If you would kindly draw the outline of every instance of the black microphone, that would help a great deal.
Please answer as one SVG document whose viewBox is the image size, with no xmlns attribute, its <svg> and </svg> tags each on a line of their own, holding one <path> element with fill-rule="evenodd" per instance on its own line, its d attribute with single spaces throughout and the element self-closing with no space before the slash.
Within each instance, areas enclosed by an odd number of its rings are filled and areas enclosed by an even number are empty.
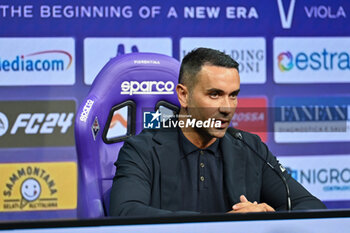
<svg viewBox="0 0 350 233">
<path fill-rule="evenodd" d="M 252 151 L 266 164 L 280 177 L 285 187 L 286 191 L 287 204 L 286 206 L 288 211 L 292 211 L 291 202 L 289 187 L 285 178 L 281 173 L 279 169 L 277 169 L 260 155 L 257 151 L 253 148 L 244 140 L 242 135 L 240 131 L 234 128 L 230 127 L 227 129 L 228 133 L 232 135 L 234 138 L 239 140 L 244 144 Z"/>
</svg>

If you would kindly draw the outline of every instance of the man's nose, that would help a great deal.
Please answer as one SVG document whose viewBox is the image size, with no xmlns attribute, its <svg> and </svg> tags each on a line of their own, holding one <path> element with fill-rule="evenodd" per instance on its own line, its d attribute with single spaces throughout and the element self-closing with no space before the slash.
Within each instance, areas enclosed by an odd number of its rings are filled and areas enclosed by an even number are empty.
<svg viewBox="0 0 350 233">
<path fill-rule="evenodd" d="M 228 97 L 224 98 L 223 98 L 220 105 L 219 110 L 221 113 L 228 114 L 232 111 L 234 107 L 233 103 L 232 99 L 231 101 Z"/>
</svg>

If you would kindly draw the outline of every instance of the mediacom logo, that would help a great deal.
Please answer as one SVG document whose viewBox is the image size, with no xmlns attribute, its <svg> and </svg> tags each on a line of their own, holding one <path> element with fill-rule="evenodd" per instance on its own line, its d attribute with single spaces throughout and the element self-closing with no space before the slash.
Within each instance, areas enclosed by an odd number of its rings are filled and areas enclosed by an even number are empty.
<svg viewBox="0 0 350 233">
<path fill-rule="evenodd" d="M 284 165 L 293 178 L 299 182 L 314 195 L 324 201 L 349 200 L 350 198 L 350 170 L 349 163 L 350 155 L 324 155 L 320 156 L 283 156 L 278 157 L 279 161 Z"/>
<path fill-rule="evenodd" d="M 75 82 L 75 50 L 74 39 L 70 38 L 0 38 L 0 85 L 8 86 L 13 85 L 73 85 Z"/>
<path fill-rule="evenodd" d="M 309 37 L 305 38 L 297 37 L 299 38 L 274 38 L 274 80 L 278 83 L 327 83 L 350 82 L 350 54 L 348 49 L 350 45 L 350 38 L 337 38 L 333 37 L 321 38 L 313 38 Z"/>
<path fill-rule="evenodd" d="M 311 142 L 323 142 L 350 141 L 350 97 L 319 97 L 297 98 L 282 97 L 275 100 L 274 119 L 274 138 L 277 143 L 288 143 Z"/>
<path fill-rule="evenodd" d="M 71 209 L 75 209 L 77 205 L 77 165 L 73 162 L 56 162 L 54 163 L 12 163 L 0 164 L 0 168 L 2 172 L 0 179 L 0 186 L 2 190 L 0 201 L 0 212 L 25 211 L 50 210 Z"/>
<path fill-rule="evenodd" d="M 0 59 L 0 72 L 23 71 L 61 71 L 68 70 L 72 63 L 72 55 L 66 51 L 58 50 L 52 50 L 50 51 L 41 51 L 25 55 L 16 56 L 16 58 L 12 60 Z M 67 56 L 68 60 L 67 65 L 63 59 L 41 59 L 37 57 L 46 57 L 43 55 L 51 54 L 55 54 L 55 53 L 59 54 L 63 54 Z"/>
<path fill-rule="evenodd" d="M 148 52 L 164 54 L 172 57 L 172 42 L 171 38 L 161 38 L 153 37 L 155 38 L 129 37 L 117 37 L 113 38 L 86 38 L 84 41 L 84 83 L 90 86 L 100 71 L 109 60 L 117 56 L 122 55 L 127 53 L 138 52 Z M 135 60 L 133 64 L 152 64 L 154 65 L 159 64 L 159 61 L 147 60 Z"/>
<path fill-rule="evenodd" d="M 75 113 L 75 101 L 65 100 L 63 101 L 6 101 L 0 102 L 0 148 L 23 147 L 70 146 L 74 146 L 73 122 Z"/>
</svg>

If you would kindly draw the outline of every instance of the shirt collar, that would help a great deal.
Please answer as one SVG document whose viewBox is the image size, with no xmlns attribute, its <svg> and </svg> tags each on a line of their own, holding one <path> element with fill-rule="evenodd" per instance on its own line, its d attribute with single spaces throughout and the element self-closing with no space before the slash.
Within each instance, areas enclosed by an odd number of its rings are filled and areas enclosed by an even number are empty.
<svg viewBox="0 0 350 233">
<path fill-rule="evenodd" d="M 188 155 L 193 152 L 201 150 L 205 151 L 209 151 L 214 155 L 217 157 L 220 157 L 219 148 L 219 143 L 220 139 L 218 139 L 212 144 L 208 147 L 204 149 L 201 149 L 192 144 L 186 137 L 183 133 L 181 129 L 179 128 L 180 141 L 180 145 L 182 148 L 183 153 L 182 157 L 184 157 Z"/>
</svg>

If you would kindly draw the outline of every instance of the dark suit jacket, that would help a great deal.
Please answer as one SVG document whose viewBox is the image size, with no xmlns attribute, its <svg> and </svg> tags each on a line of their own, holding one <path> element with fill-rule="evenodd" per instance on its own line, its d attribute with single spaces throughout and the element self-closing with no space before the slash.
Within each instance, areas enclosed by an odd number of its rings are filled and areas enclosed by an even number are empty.
<svg viewBox="0 0 350 233">
<path fill-rule="evenodd" d="M 145 130 L 140 134 L 126 140 L 120 152 L 116 163 L 117 169 L 112 188 L 110 200 L 110 215 L 119 216 L 151 216 L 167 214 L 184 214 L 193 212 L 180 210 L 181 203 L 180 162 L 179 135 L 177 129 L 161 129 L 157 130 Z M 231 205 L 240 202 L 239 195 L 245 195 L 249 201 L 265 202 L 277 210 L 284 210 L 286 206 L 286 195 L 285 188 L 277 174 L 260 159 L 245 145 L 227 132 L 220 142 L 221 149 L 223 154 L 224 170 L 224 181 Z M 290 176 L 287 172 L 283 172 L 290 188 L 291 197 L 293 210 L 310 209 L 321 209 L 325 208 L 324 204 L 312 195 Z M 242 132 L 244 140 L 250 145 L 262 156 L 273 165 L 277 166 L 278 162 L 258 136 L 244 132 Z"/>
</svg>

